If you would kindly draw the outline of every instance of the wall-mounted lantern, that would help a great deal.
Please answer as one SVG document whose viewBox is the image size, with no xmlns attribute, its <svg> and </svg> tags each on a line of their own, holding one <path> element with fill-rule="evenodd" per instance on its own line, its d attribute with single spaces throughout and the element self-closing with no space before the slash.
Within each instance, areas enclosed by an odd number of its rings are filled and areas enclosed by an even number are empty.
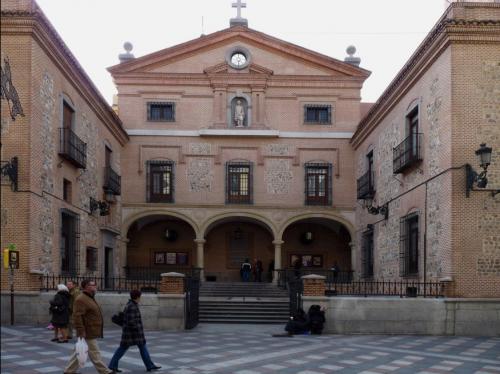
<svg viewBox="0 0 500 374">
<path fill-rule="evenodd" d="M 475 151 L 476 156 L 477 154 L 479 165 L 483 169 L 479 174 L 474 170 L 470 164 L 465 164 L 466 170 L 466 197 L 470 197 L 470 191 L 481 191 L 473 189 L 476 187 L 484 191 L 488 183 L 487 174 L 487 169 L 491 162 L 492 149 L 491 147 L 487 147 L 485 143 L 481 143 L 479 149 Z M 493 196 L 500 192 L 500 190 L 494 191 L 491 191 Z"/>
<path fill-rule="evenodd" d="M 364 206 L 367 210 L 369 214 L 376 215 L 380 214 L 384 216 L 384 219 L 388 219 L 389 211 L 388 203 L 385 204 L 381 206 L 373 206 L 373 199 L 372 197 L 368 197 L 363 200 L 363 204 Z"/>
<path fill-rule="evenodd" d="M 90 210 L 90 214 L 92 214 L 97 210 L 101 211 L 100 212 L 100 216 L 106 216 L 110 214 L 109 208 L 110 210 L 110 208 L 109 204 L 105 201 L 100 201 L 93 199 L 95 198 L 90 197 L 90 201 L 89 206 Z"/>
<path fill-rule="evenodd" d="M 18 159 L 17 157 L 13 157 L 10 161 L 1 161 L 1 173 L 0 171 L 1 176 L 5 176 L 8 177 L 11 183 L 11 187 L 12 191 L 18 191 Z"/>
</svg>

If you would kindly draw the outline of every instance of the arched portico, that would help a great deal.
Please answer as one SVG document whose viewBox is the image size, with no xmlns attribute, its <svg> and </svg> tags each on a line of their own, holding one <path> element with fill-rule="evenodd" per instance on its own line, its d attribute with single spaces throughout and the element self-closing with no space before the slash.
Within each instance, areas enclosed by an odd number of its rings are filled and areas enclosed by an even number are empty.
<svg viewBox="0 0 500 374">
<path fill-rule="evenodd" d="M 351 223 L 343 217 L 321 213 L 310 213 L 292 217 L 282 224 L 278 232 L 278 237 L 276 241 L 279 242 L 280 250 L 280 268 L 287 268 L 294 267 L 297 260 L 302 268 L 319 269 L 329 269 L 334 265 L 342 270 L 352 270 L 352 254 L 351 247 L 354 236 L 354 229 Z"/>
<path fill-rule="evenodd" d="M 201 230 L 204 236 L 203 248 L 204 256 L 204 271 L 207 280 L 228 281 L 239 281 L 241 263 L 246 259 L 253 261 L 258 258 L 263 264 L 262 282 L 268 280 L 267 272 L 269 265 L 274 259 L 274 249 L 273 244 L 275 229 L 271 222 L 258 214 L 246 213 L 226 213 L 212 217 L 206 221 Z"/>
<path fill-rule="evenodd" d="M 127 243 L 124 267 L 126 271 L 126 276 L 131 278 L 149 274 L 155 274 L 197 266 L 198 260 L 195 240 L 197 236 L 197 226 L 188 218 L 176 212 L 158 211 L 142 212 L 130 217 L 124 222 L 123 229 L 127 238 Z"/>
</svg>

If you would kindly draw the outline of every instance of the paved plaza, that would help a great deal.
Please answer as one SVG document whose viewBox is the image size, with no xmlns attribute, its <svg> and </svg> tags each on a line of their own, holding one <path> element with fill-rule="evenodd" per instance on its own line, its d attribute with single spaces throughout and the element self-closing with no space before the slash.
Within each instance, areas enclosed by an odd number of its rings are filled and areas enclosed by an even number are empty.
<svg viewBox="0 0 500 374">
<path fill-rule="evenodd" d="M 500 373 L 500 337 L 489 338 L 420 336 L 330 335 L 318 336 L 272 337 L 271 333 L 281 332 L 283 326 L 217 325 L 199 325 L 195 330 L 176 332 L 147 331 L 146 335 L 150 352 L 155 363 L 162 366 L 161 373 L 184 374 L 214 374 L 225 373 L 248 374 L 283 373 L 306 374 L 333 373 L 361 373 L 365 374 L 382 373 L 462 373 L 473 374 Z M 41 327 L 19 326 L 3 326 L 1 330 L 1 373 L 61 373 L 73 348 L 73 344 L 60 344 L 49 342 L 54 333 Z M 137 349 L 133 348 L 121 359 L 120 366 L 124 373 L 143 373 L 145 369 Z M 105 339 L 100 342 L 101 351 L 107 364 L 120 341 L 120 329 L 105 330 Z M 88 363 L 81 373 L 95 373 L 93 367 Z"/>
</svg>

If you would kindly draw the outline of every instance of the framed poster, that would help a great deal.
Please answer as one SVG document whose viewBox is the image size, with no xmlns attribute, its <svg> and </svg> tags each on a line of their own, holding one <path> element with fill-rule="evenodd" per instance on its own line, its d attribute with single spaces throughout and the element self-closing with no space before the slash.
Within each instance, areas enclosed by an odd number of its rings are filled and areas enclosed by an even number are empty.
<svg viewBox="0 0 500 374">
<path fill-rule="evenodd" d="M 315 267 L 322 267 L 322 255 L 313 255 L 312 258 L 312 266 Z"/>
<path fill-rule="evenodd" d="M 292 254 L 290 257 L 290 265 L 292 268 L 295 264 L 297 260 L 301 261 L 300 257 L 301 256 Z"/>
<path fill-rule="evenodd" d="M 183 252 L 179 253 L 177 253 L 177 264 L 180 265 L 188 265 L 188 254 Z"/>
<path fill-rule="evenodd" d="M 312 265 L 312 255 L 303 255 L 302 258 L 302 263 L 303 267 L 311 267 Z"/>
<path fill-rule="evenodd" d="M 167 252 L 166 255 L 166 264 L 173 265 L 177 264 L 176 263 L 176 253 Z"/>
<path fill-rule="evenodd" d="M 165 253 L 163 252 L 155 252 L 154 257 L 154 264 L 165 264 Z"/>
</svg>

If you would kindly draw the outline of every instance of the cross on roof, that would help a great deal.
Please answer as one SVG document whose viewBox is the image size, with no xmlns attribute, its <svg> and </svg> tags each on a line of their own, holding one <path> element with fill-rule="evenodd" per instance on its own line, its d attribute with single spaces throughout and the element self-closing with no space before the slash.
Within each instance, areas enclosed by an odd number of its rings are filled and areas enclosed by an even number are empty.
<svg viewBox="0 0 500 374">
<path fill-rule="evenodd" d="M 232 3 L 232 7 L 235 8 L 237 8 L 237 18 L 241 18 L 241 8 L 246 8 L 246 3 L 242 3 L 242 1 L 241 0 L 237 0 L 237 2 L 236 3 Z"/>
</svg>

